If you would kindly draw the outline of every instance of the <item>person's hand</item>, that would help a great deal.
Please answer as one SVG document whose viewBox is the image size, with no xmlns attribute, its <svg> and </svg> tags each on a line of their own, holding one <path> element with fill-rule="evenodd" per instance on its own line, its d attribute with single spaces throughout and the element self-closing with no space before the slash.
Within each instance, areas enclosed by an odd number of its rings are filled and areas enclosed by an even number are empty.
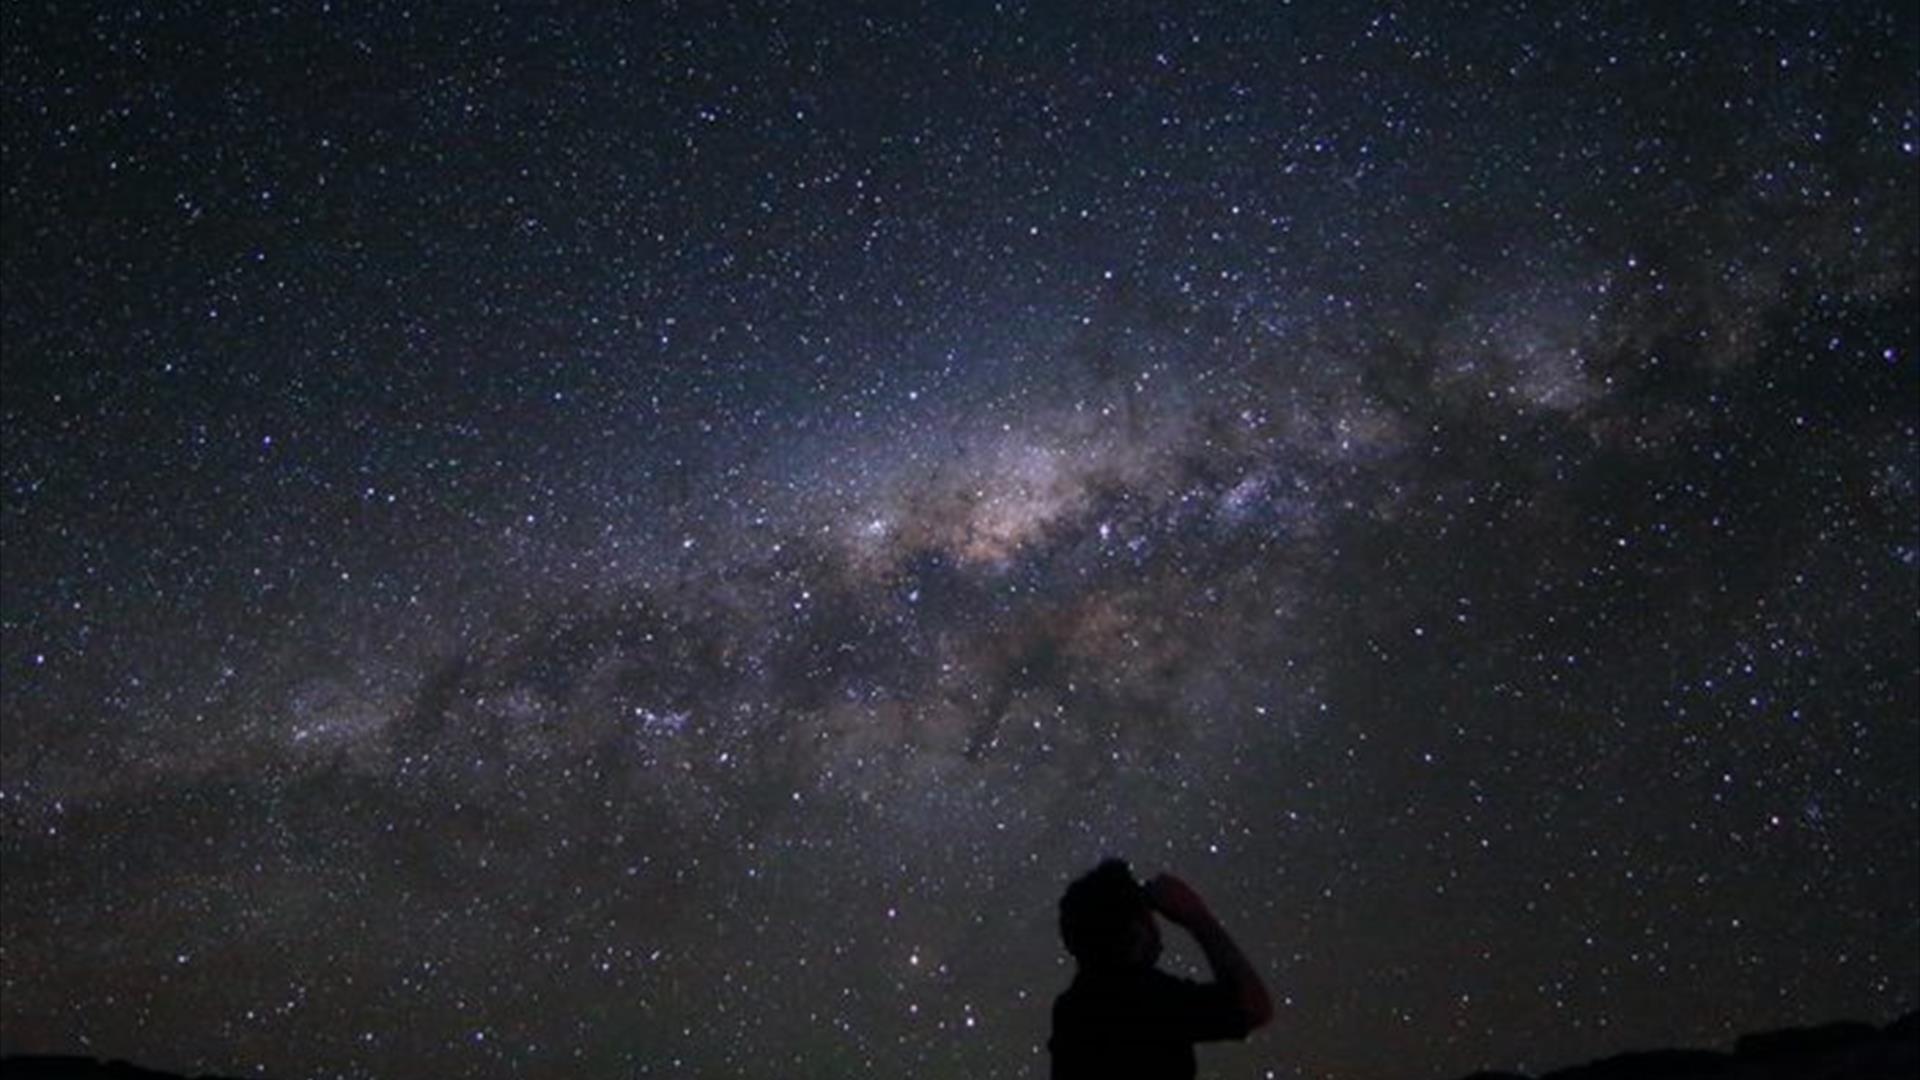
<svg viewBox="0 0 1920 1080">
<path fill-rule="evenodd" d="M 1189 928 L 1213 921 L 1213 917 L 1203 898 L 1190 886 L 1180 879 L 1168 874 L 1160 874 L 1144 884 L 1143 888 L 1152 907 L 1175 924 Z"/>
</svg>

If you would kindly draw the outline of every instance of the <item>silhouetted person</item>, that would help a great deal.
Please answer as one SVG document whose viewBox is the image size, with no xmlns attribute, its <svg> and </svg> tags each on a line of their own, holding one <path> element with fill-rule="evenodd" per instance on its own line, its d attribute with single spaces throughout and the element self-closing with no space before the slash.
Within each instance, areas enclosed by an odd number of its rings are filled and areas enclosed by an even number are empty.
<svg viewBox="0 0 1920 1080">
<path fill-rule="evenodd" d="M 1135 881 L 1125 860 L 1109 859 L 1070 885 L 1060 901 L 1060 928 L 1065 945 L 1078 963 L 1074 982 L 1054 1001 L 1051 1048 L 1053 1080 L 1188 1080 L 1196 1076 L 1195 1042 L 1243 1038 L 1272 1019 L 1272 1005 L 1265 985 L 1195 890 L 1177 878 L 1163 874 L 1144 884 Z M 1204 984 L 1170 975 L 1154 967 L 1162 948 L 1154 912 L 1189 931 L 1210 961 L 1214 982 Z"/>
</svg>

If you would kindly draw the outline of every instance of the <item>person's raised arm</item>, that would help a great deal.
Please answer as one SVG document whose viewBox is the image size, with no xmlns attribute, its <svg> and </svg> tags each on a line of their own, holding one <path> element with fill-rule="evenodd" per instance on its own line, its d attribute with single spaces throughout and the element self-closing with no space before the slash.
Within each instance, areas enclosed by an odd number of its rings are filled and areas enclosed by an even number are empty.
<svg viewBox="0 0 1920 1080">
<path fill-rule="evenodd" d="M 1227 991 L 1243 1014 L 1249 1031 L 1262 1026 L 1271 1020 L 1273 1010 L 1268 990 L 1263 981 L 1196 891 L 1179 878 L 1162 873 L 1144 885 L 1146 895 L 1155 909 L 1171 921 L 1187 930 L 1197 941 L 1207 958 L 1216 982 Z"/>
</svg>

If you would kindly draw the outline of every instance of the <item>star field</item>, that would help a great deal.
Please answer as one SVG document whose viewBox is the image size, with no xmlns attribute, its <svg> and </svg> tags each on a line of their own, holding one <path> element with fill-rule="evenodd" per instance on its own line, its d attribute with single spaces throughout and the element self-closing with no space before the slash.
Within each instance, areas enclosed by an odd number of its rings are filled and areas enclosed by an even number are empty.
<svg viewBox="0 0 1920 1080">
<path fill-rule="evenodd" d="M 1044 1077 L 1049 1002 L 1072 974 L 1053 922 L 1063 884 L 1110 853 L 1193 880 L 1273 987 L 1277 1019 L 1248 1042 L 1202 1049 L 1202 1075 L 1387 1078 L 1558 1066 L 1637 1046 L 1724 1043 L 1743 1030 L 1848 1017 L 1884 1022 L 1920 1003 L 1920 25 L 1910 9 L 1782 4 L 666 5 L 662 10 L 348 2 L 226 9 L 186 3 L 7 6 L 0 15 L 0 1049 L 279 1077 L 512 1076 Z"/>
</svg>

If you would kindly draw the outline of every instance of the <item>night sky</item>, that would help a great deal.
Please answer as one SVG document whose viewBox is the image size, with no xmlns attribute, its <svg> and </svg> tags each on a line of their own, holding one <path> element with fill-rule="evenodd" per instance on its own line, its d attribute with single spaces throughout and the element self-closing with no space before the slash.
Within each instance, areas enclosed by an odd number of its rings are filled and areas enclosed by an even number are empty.
<svg viewBox="0 0 1920 1080">
<path fill-rule="evenodd" d="M 1909 4 L 668 5 L 666 10 L 337 2 L 8 4 L 0 12 L 0 149 L 4 154 L 0 575 L 0 1047 L 281 1077 L 1044 1077 L 1049 1003 L 1072 974 L 1053 922 L 1062 886 L 1107 853 L 1190 878 L 1267 976 L 1279 1015 L 1247 1043 L 1202 1050 L 1211 1076 L 1393 1078 L 1566 1064 L 1639 1046 L 1727 1044 L 1739 1031 L 1848 1017 L 1884 1023 L 1920 1000 L 1920 10 Z"/>
</svg>

